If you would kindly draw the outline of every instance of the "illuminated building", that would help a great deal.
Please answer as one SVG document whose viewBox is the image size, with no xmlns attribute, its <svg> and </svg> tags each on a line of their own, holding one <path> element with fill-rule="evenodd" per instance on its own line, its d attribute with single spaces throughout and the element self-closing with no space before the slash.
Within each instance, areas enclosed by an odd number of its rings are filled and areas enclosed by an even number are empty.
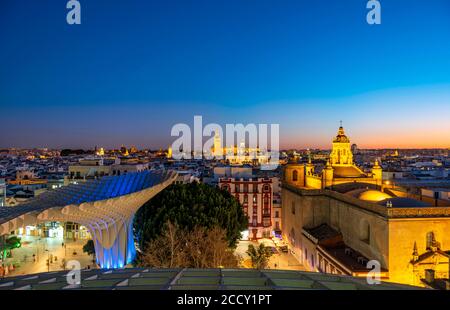
<svg viewBox="0 0 450 310">
<path fill-rule="evenodd" d="M 35 198 L 17 206 L 13 207 L 2 208 L 0 212 L 0 235 L 5 235 L 24 227 L 47 222 L 74 222 L 87 227 L 94 240 L 95 250 L 97 263 L 103 268 L 121 268 L 132 261 L 135 255 L 135 250 L 133 232 L 133 219 L 136 212 L 142 205 L 174 181 L 177 173 L 171 172 L 155 172 L 145 171 L 138 173 L 131 173 L 119 176 L 112 176 L 73 184 L 51 191 L 46 192 Z"/>
<path fill-rule="evenodd" d="M 272 205 L 273 199 L 273 190 L 272 179 L 268 178 L 219 178 L 219 187 L 230 192 L 241 204 L 244 208 L 244 212 L 248 218 L 249 222 L 248 231 L 248 239 L 270 238 L 272 234 L 273 209 Z"/>
<path fill-rule="evenodd" d="M 374 164 L 371 173 L 365 173 L 353 163 L 353 154 L 351 149 L 350 140 L 345 134 L 343 126 L 341 126 L 338 131 L 337 135 L 333 140 L 331 153 L 325 167 L 320 173 L 316 173 L 316 167 L 312 164 L 310 156 L 307 165 L 300 164 L 288 165 L 286 168 L 286 174 L 294 176 L 292 181 L 299 186 L 318 189 L 329 188 L 340 184 L 344 184 L 352 182 L 357 183 L 371 184 L 377 186 L 382 186 L 382 169 L 377 160 Z"/>
<path fill-rule="evenodd" d="M 132 154 L 138 153 L 138 150 L 136 146 L 131 146 L 130 151 L 131 155 Z"/>
<path fill-rule="evenodd" d="M 121 154 L 124 156 L 128 156 L 129 154 L 128 150 L 123 144 L 120 149 Z"/>
<path fill-rule="evenodd" d="M 168 148 L 167 154 L 167 158 L 170 159 L 171 159 L 173 154 L 172 148 L 170 145 Z"/>
<path fill-rule="evenodd" d="M 104 156 L 105 154 L 104 148 L 102 146 L 99 150 L 95 150 L 97 151 L 95 152 L 97 156 Z"/>
<path fill-rule="evenodd" d="M 221 142 L 220 136 L 218 132 L 216 132 L 214 137 L 213 154 L 216 158 L 220 158 L 224 155 L 223 152 L 223 146 Z"/>
<path fill-rule="evenodd" d="M 119 158 L 115 158 L 113 162 L 107 165 L 104 158 L 95 157 L 89 158 L 90 157 L 79 160 L 78 164 L 70 165 L 68 169 L 69 174 L 68 179 L 79 179 L 100 177 L 107 176 L 119 175 L 134 172 L 140 172 L 148 169 L 148 163 L 140 163 L 135 159 Z"/>
<path fill-rule="evenodd" d="M 214 144 L 212 150 L 213 156 L 217 159 L 221 158 L 225 158 L 230 164 L 239 165 L 246 164 L 257 165 L 268 164 L 270 160 L 270 155 L 266 152 L 262 152 L 258 147 L 254 148 L 246 147 L 244 141 L 240 141 L 239 146 L 236 145 L 232 147 L 224 147 L 220 139 L 220 135 L 216 132 L 214 138 Z"/>
<path fill-rule="evenodd" d="M 450 241 L 450 202 L 444 199 L 437 200 L 412 194 L 397 188 L 392 188 L 381 183 L 382 170 L 376 161 L 370 175 L 362 172 L 359 168 L 353 165 L 349 141 L 341 127 L 334 141 L 330 159 L 320 175 L 314 175 L 314 166 L 310 161 L 306 164 L 290 164 L 285 167 L 282 192 L 282 224 L 283 238 L 287 241 L 295 257 L 310 271 L 366 277 L 372 268 L 367 265 L 370 261 L 378 261 L 380 268 L 378 274 L 383 280 L 420 286 L 425 286 L 426 274 L 432 270 L 435 278 L 444 279 L 449 277 Z"/>
</svg>

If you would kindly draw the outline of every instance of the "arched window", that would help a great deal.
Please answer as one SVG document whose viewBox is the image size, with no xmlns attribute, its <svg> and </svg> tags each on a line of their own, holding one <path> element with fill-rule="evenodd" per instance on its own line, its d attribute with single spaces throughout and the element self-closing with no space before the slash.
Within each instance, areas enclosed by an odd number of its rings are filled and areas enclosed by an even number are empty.
<svg viewBox="0 0 450 310">
<path fill-rule="evenodd" d="M 298 181 L 298 172 L 299 171 L 295 170 L 293 172 L 293 180 L 294 182 Z"/>
</svg>

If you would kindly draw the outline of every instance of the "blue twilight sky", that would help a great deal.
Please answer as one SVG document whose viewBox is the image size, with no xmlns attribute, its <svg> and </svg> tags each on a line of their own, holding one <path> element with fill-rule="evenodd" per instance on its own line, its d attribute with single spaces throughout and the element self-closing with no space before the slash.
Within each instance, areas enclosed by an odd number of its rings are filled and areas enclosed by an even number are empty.
<svg viewBox="0 0 450 310">
<path fill-rule="evenodd" d="M 0 0 L 0 147 L 117 147 L 123 144 L 141 147 L 165 147 L 176 138 L 170 137 L 170 128 L 177 123 L 192 123 L 194 115 L 202 115 L 205 123 L 280 123 L 282 147 L 328 147 L 341 119 L 351 139 L 361 147 L 450 147 L 450 0 L 382 0 L 382 25 L 371 26 L 366 23 L 367 0 L 80 0 L 82 25 L 69 26 L 66 22 L 66 0 L 44 0 L 34 1 Z"/>
</svg>

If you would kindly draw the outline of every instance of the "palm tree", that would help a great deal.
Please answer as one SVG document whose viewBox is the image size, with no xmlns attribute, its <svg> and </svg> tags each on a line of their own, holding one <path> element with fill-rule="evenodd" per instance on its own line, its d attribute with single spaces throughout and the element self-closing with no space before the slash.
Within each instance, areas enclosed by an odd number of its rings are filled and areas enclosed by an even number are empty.
<svg viewBox="0 0 450 310">
<path fill-rule="evenodd" d="M 270 247 L 267 247 L 263 244 L 261 244 L 257 247 L 253 246 L 255 245 L 250 244 L 246 253 L 250 256 L 252 264 L 252 267 L 256 269 L 264 269 L 267 267 L 269 259 L 272 255 L 272 251 L 271 251 Z"/>
</svg>

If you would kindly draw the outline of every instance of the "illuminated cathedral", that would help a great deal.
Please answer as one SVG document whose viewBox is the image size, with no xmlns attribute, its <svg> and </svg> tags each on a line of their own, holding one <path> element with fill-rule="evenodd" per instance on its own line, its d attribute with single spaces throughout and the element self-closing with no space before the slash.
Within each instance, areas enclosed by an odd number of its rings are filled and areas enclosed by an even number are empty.
<svg viewBox="0 0 450 310">
<path fill-rule="evenodd" d="M 320 173 L 316 173 L 316 167 L 312 164 L 310 156 L 306 165 L 300 164 L 291 164 L 285 169 L 295 171 L 297 171 L 293 181 L 300 186 L 309 188 L 322 189 L 331 187 L 335 185 L 350 183 L 359 183 L 372 184 L 378 186 L 382 186 L 382 168 L 376 160 L 370 173 L 366 173 L 354 164 L 350 140 L 345 133 L 344 129 L 341 124 L 338 130 L 337 134 L 332 143 L 332 150 L 326 165 Z"/>
<path fill-rule="evenodd" d="M 381 280 L 427 287 L 431 283 L 449 283 L 450 263 L 450 202 L 443 200 L 435 201 L 419 195 L 415 195 L 402 188 L 387 188 L 382 185 L 382 169 L 376 160 L 370 172 L 364 172 L 354 164 L 350 141 L 341 125 L 332 142 L 332 150 L 326 165 L 321 171 L 309 159 L 307 164 L 294 163 L 285 166 L 282 184 L 282 236 L 289 246 L 291 252 L 308 271 L 347 275 L 365 278 L 375 275 Z"/>
</svg>

